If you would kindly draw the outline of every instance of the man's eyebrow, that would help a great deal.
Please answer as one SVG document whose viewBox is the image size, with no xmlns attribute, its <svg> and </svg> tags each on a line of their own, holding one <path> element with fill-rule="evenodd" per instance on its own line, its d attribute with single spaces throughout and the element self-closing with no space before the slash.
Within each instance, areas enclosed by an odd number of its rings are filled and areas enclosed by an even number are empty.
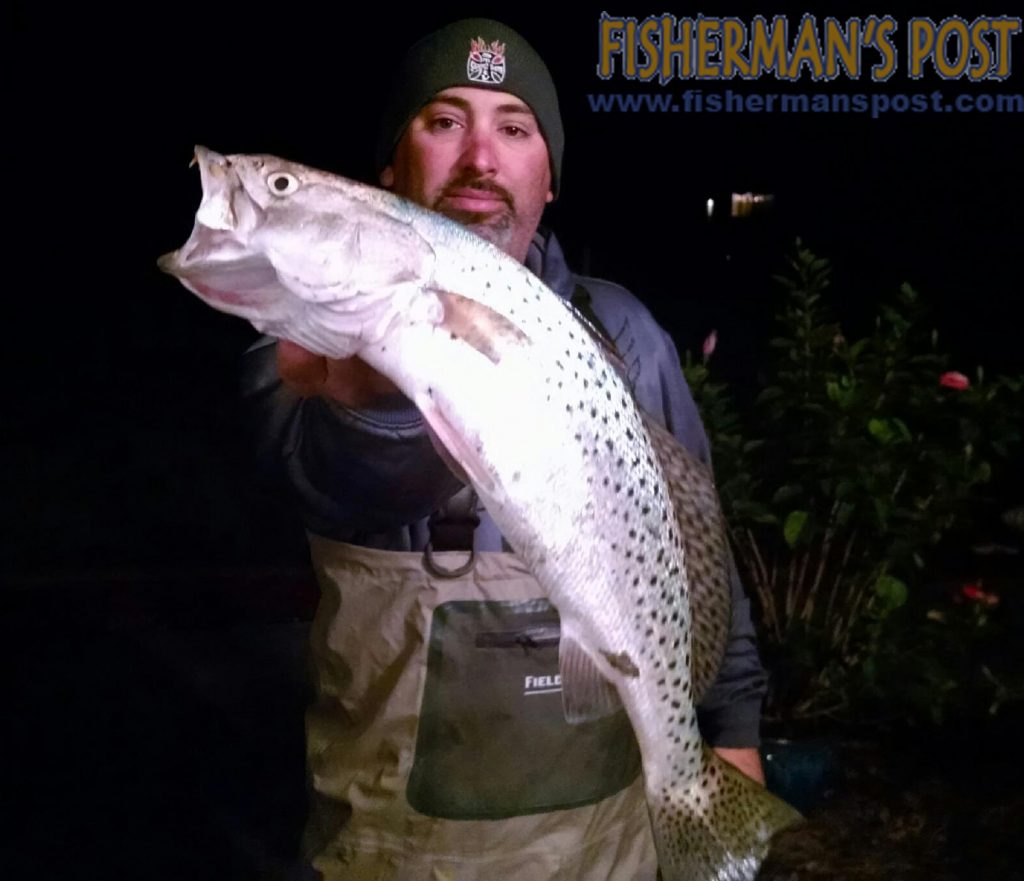
<svg viewBox="0 0 1024 881">
<path fill-rule="evenodd" d="M 447 105 L 468 112 L 471 110 L 470 102 L 463 98 L 458 96 L 439 95 L 432 99 L 425 107 L 429 107 L 440 104 Z M 499 105 L 494 110 L 500 113 L 519 113 L 534 116 L 533 112 L 525 103 L 517 101 Z"/>
</svg>

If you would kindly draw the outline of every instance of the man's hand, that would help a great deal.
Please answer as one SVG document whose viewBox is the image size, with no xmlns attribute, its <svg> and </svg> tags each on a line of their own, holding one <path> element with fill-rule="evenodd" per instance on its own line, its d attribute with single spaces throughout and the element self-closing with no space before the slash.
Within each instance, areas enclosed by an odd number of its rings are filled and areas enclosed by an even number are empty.
<svg viewBox="0 0 1024 881">
<path fill-rule="evenodd" d="M 752 779 L 761 784 L 765 785 L 765 778 L 759 752 L 756 748 L 733 748 L 715 747 L 714 751 L 721 758 L 732 765 Z"/>
<path fill-rule="evenodd" d="M 382 397 L 399 393 L 399 389 L 387 378 L 373 369 L 358 357 L 343 359 L 331 359 L 312 353 L 290 341 L 279 340 L 277 344 L 277 361 L 279 374 L 286 387 L 302 397 L 324 396 L 352 408 L 366 407 L 379 402 Z"/>
</svg>

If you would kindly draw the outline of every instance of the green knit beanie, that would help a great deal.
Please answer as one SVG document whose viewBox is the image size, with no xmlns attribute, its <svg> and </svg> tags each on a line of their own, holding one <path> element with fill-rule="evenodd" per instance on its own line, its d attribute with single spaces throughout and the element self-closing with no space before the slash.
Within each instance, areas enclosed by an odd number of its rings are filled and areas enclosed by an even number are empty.
<svg viewBox="0 0 1024 881">
<path fill-rule="evenodd" d="M 451 87 L 476 87 L 513 94 L 526 103 L 534 113 L 547 146 L 550 159 L 552 194 L 558 195 L 564 136 L 555 87 L 545 63 L 522 36 L 507 26 L 489 19 L 476 18 L 457 21 L 430 34 L 413 45 L 399 66 L 383 115 L 376 152 L 376 167 L 378 174 L 391 162 L 394 150 L 412 119 L 438 92 Z"/>
</svg>

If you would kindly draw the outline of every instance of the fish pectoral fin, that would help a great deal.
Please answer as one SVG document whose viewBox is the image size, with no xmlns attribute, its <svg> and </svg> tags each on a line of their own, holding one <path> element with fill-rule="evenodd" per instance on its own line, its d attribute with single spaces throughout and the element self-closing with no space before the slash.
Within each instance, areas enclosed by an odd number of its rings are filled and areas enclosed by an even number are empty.
<svg viewBox="0 0 1024 881">
<path fill-rule="evenodd" d="M 497 365 L 511 349 L 518 349 L 528 345 L 530 341 L 524 332 L 505 316 L 480 302 L 453 292 L 437 290 L 434 292 L 443 305 L 444 313 L 440 326 L 454 337 L 462 340 Z"/>
<path fill-rule="evenodd" d="M 494 479 L 473 444 L 466 439 L 448 420 L 428 395 L 420 394 L 415 397 L 414 402 L 426 421 L 430 438 L 442 459 L 452 472 L 463 482 L 472 483 L 478 488 L 490 493 L 495 489 Z M 446 453 L 439 451 L 442 446 Z"/>
<path fill-rule="evenodd" d="M 580 724 L 609 716 L 622 709 L 622 704 L 615 687 L 600 670 L 578 641 L 572 636 L 566 634 L 563 627 L 559 648 L 559 661 L 561 676 L 563 707 L 566 720 L 571 724 Z"/>
</svg>

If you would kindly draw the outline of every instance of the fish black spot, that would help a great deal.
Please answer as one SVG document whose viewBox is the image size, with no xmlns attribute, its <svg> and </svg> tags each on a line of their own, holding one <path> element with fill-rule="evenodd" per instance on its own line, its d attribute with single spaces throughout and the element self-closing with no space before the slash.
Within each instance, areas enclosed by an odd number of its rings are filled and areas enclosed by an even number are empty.
<svg viewBox="0 0 1024 881">
<path fill-rule="evenodd" d="M 648 505 L 644 505 L 641 510 L 642 515 L 647 515 L 650 511 L 650 506 Z"/>
<path fill-rule="evenodd" d="M 596 417 L 597 413 L 596 407 L 592 407 L 590 413 L 592 418 Z"/>
<path fill-rule="evenodd" d="M 639 586 L 639 582 L 640 580 L 639 576 L 636 576 L 633 581 L 633 587 L 635 587 Z M 642 601 L 642 597 L 640 601 L 641 603 Z"/>
<path fill-rule="evenodd" d="M 620 468 L 623 467 L 624 463 L 624 459 L 620 457 L 616 462 L 616 466 Z"/>
<path fill-rule="evenodd" d="M 635 539 L 636 537 L 636 532 L 634 529 L 630 529 L 628 535 L 629 533 L 629 537 Z"/>
<path fill-rule="evenodd" d="M 657 582 L 657 580 L 656 576 L 652 576 L 649 582 L 651 586 L 655 586 Z M 638 561 L 640 561 L 640 559 L 638 556 Z"/>
</svg>

